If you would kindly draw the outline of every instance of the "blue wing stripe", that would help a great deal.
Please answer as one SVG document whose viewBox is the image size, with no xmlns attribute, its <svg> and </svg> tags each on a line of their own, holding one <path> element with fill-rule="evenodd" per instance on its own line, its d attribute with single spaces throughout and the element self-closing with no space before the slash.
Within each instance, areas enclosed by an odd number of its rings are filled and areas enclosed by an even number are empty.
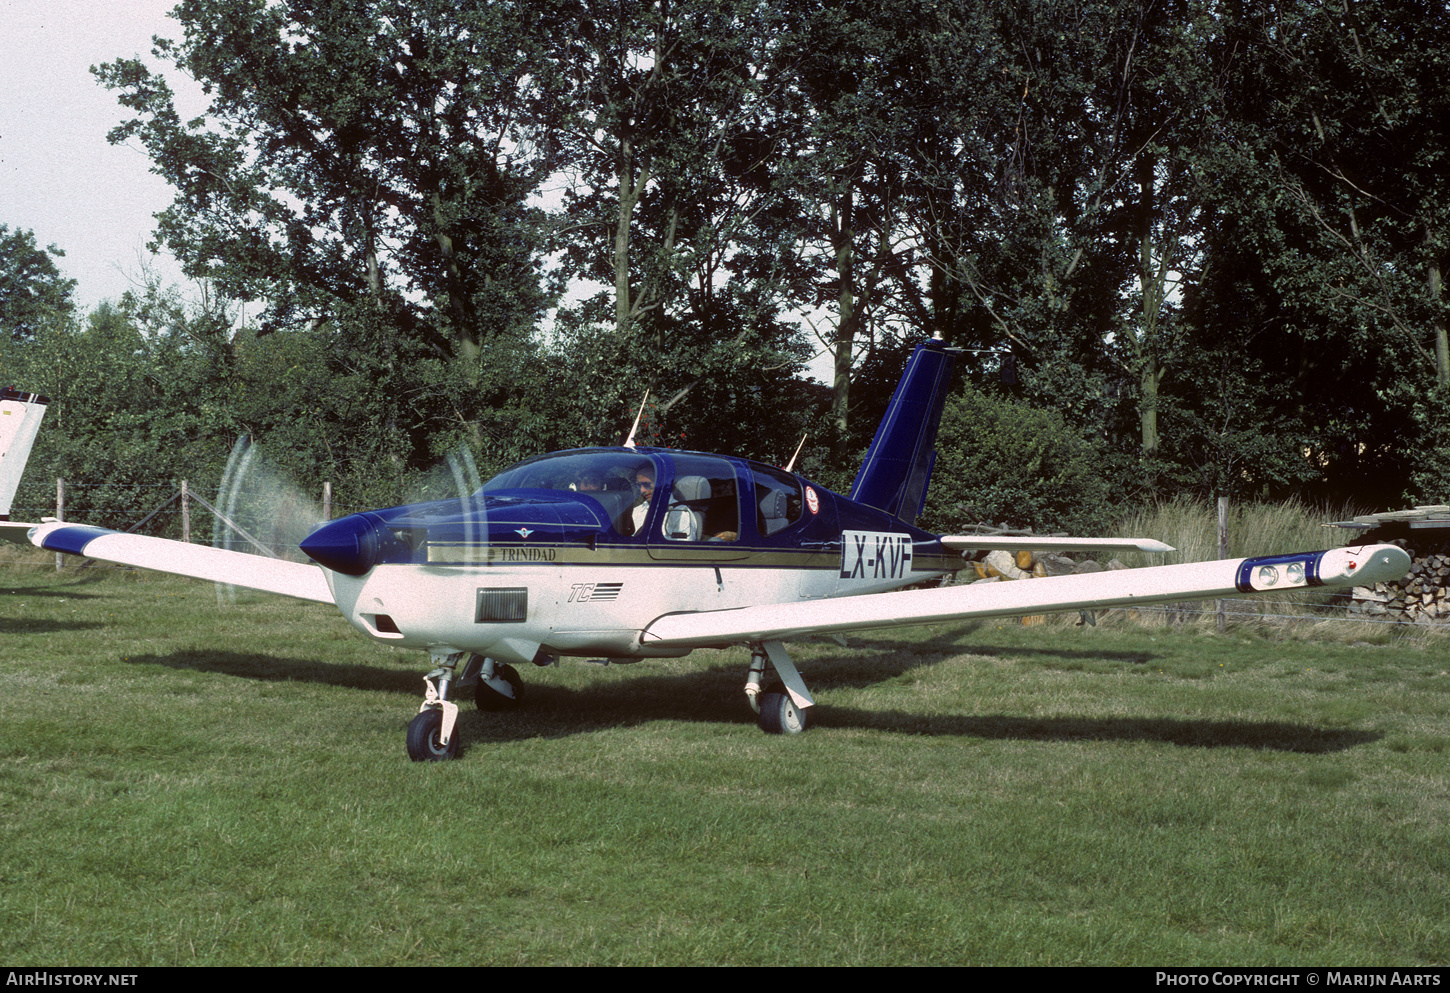
<svg viewBox="0 0 1450 993">
<path fill-rule="evenodd" d="M 52 551 L 83 555 L 85 546 L 94 539 L 118 532 L 94 526 L 76 525 L 57 529 L 44 536 L 41 547 Z"/>
</svg>

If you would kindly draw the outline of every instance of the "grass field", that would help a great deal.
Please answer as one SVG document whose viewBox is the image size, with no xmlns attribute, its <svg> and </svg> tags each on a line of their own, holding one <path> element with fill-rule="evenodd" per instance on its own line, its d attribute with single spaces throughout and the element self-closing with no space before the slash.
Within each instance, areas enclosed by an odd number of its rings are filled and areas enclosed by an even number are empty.
<svg viewBox="0 0 1450 993">
<path fill-rule="evenodd" d="M 797 739 L 763 736 L 741 694 L 746 654 L 701 652 L 685 660 L 606 668 L 577 664 L 527 672 L 526 706 L 502 717 L 463 708 L 463 752 L 452 764 L 409 763 L 402 736 L 422 694 L 423 654 L 387 652 L 353 633 L 330 608 L 249 594 L 221 608 L 211 585 L 151 575 L 7 566 L 0 579 L 0 960 L 10 965 L 373 964 L 1442 964 L 1450 959 L 1450 642 L 1389 628 L 1149 627 L 1108 617 L 1097 627 L 966 624 L 792 647 L 820 704 L 814 729 Z"/>
</svg>

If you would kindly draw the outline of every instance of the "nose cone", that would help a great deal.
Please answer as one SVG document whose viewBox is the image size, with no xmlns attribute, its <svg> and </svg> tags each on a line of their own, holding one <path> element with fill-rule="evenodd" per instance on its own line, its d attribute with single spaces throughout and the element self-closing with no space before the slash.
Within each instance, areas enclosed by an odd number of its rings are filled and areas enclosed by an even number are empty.
<svg viewBox="0 0 1450 993">
<path fill-rule="evenodd" d="M 378 526 L 365 514 L 353 514 L 321 526 L 301 542 L 299 547 L 311 558 L 328 569 L 351 576 L 363 576 L 378 562 L 380 544 Z"/>
</svg>

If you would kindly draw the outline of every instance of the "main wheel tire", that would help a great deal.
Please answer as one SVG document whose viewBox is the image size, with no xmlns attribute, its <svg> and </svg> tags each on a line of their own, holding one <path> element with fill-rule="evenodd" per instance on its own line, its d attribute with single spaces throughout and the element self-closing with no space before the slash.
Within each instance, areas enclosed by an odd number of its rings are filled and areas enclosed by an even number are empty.
<svg viewBox="0 0 1450 993">
<path fill-rule="evenodd" d="M 810 710 L 798 707 L 782 685 L 777 682 L 767 687 L 760 697 L 759 725 L 765 733 L 793 735 L 802 733 L 808 728 L 810 721 Z"/>
<path fill-rule="evenodd" d="M 457 726 L 446 747 L 440 743 L 443 718 L 441 710 L 430 708 L 419 713 L 409 724 L 406 738 L 409 757 L 414 761 L 444 761 L 453 759 L 457 755 L 459 736 Z"/>
<path fill-rule="evenodd" d="M 514 693 L 512 697 L 506 696 L 492 687 L 480 676 L 475 691 L 475 702 L 479 710 L 496 712 L 515 709 L 523 699 L 524 681 L 510 664 L 495 664 L 495 675 L 508 683 Z"/>
</svg>

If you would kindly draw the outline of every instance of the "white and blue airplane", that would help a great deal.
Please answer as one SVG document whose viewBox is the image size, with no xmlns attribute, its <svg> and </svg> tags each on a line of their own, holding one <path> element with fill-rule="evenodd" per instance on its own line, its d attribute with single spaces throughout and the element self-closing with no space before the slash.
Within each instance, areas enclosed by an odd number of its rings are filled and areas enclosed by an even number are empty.
<svg viewBox="0 0 1450 993">
<path fill-rule="evenodd" d="M 994 583 L 905 589 L 955 574 L 967 565 L 964 552 L 1024 547 L 1039 551 L 1172 550 L 1159 541 L 1133 539 L 942 536 L 916 528 L 934 461 L 933 447 L 955 355 L 936 338 L 916 347 L 847 497 L 790 472 L 743 458 L 631 445 L 564 451 L 540 456 L 507 468 L 469 496 L 352 514 L 323 524 L 300 543 L 311 562 L 302 563 L 58 521 L 0 524 L 0 533 L 46 549 L 335 605 L 357 630 L 381 643 L 427 651 L 432 658 L 424 702 L 407 730 L 407 751 L 414 761 L 451 759 L 458 751 L 456 694 L 471 687 L 480 709 L 517 706 L 524 688 L 515 665 L 554 665 L 562 656 L 628 662 L 743 644 L 752 650 L 743 688 L 764 732 L 794 734 L 807 729 L 815 702 L 784 646 L 792 638 L 933 622 L 1120 607 L 1310 587 L 1343 587 L 1398 579 L 1411 565 L 1403 549 L 1381 545 Z M 6 392 L 0 428 L 11 458 L 23 463 L 44 399 Z M 0 495 L 6 515 L 20 473 L 0 461 Z M 10 415 L 23 431 L 4 435 Z"/>
</svg>

